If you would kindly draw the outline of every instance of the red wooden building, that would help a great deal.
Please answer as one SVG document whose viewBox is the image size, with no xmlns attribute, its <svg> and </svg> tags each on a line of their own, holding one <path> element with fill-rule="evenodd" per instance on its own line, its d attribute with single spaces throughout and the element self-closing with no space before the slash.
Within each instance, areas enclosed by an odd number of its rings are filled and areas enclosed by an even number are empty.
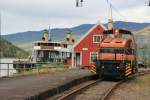
<svg viewBox="0 0 150 100">
<path fill-rule="evenodd" d="M 80 40 L 76 43 L 75 44 L 73 47 L 72 52 L 72 67 L 82 66 L 85 67 L 89 67 L 91 63 L 94 59 L 98 57 L 98 52 L 97 54 L 96 50 L 99 46 L 99 42 L 100 42 L 103 36 L 103 32 L 106 28 L 101 24 L 99 22 L 93 26 L 84 36 L 80 38 Z"/>
</svg>

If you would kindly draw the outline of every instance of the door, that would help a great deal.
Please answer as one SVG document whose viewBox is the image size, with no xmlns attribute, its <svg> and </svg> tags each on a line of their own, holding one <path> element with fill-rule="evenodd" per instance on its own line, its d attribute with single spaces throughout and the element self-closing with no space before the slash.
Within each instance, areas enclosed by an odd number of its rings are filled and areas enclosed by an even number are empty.
<svg viewBox="0 0 150 100">
<path fill-rule="evenodd" d="M 79 67 L 81 64 L 81 54 L 80 53 L 76 53 L 75 62 L 75 66 Z"/>
</svg>

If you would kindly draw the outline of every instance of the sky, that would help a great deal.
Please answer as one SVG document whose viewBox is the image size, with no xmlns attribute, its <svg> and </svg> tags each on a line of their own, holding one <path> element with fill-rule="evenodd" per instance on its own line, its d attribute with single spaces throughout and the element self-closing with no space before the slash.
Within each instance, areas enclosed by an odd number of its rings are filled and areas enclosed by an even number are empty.
<svg viewBox="0 0 150 100">
<path fill-rule="evenodd" d="M 67 28 L 77 26 L 81 24 L 90 24 L 97 23 L 95 22 L 99 21 L 102 23 L 107 23 L 109 11 L 108 7 L 107 0 L 84 0 L 83 7 L 75 7 L 75 4 L 76 0 L 0 0 L 1 23 L 1 34 L 3 35 L 17 33 L 17 32 L 34 31 L 42 30 L 50 27 L 53 28 Z M 113 19 L 116 21 L 121 21 L 138 22 L 142 23 L 143 22 L 150 22 L 150 7 L 144 5 L 149 0 L 108 0 L 112 3 L 113 7 Z"/>
</svg>

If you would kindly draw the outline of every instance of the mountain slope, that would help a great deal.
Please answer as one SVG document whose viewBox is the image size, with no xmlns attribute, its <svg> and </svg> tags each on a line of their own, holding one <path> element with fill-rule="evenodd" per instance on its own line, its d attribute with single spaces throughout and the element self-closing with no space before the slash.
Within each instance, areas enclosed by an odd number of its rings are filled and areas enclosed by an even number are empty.
<svg viewBox="0 0 150 100">
<path fill-rule="evenodd" d="M 26 32 L 22 32 L 14 34 L 7 35 L 3 35 L 2 37 L 7 40 L 20 47 L 28 51 L 30 51 L 33 46 L 32 42 L 41 40 L 42 35 L 42 31 L 28 31 Z M 51 32 L 52 40 L 56 41 L 60 41 L 64 39 L 67 31 L 68 29 L 72 31 L 74 37 L 79 39 L 82 36 L 95 24 L 84 24 L 71 28 L 56 28 L 51 30 Z M 140 23 L 128 22 L 116 21 L 114 24 L 115 27 L 118 28 L 122 28 L 127 29 L 133 31 L 138 29 L 139 30 L 144 28 L 145 27 L 150 26 L 150 23 Z M 105 24 L 103 25 L 107 27 L 107 24 Z"/>
<path fill-rule="evenodd" d="M 150 26 L 148 27 L 147 27 L 143 29 L 136 31 L 134 31 L 136 37 L 138 48 L 138 52 L 139 60 L 142 61 L 143 61 L 150 64 Z"/>
<path fill-rule="evenodd" d="M 114 26 L 117 28 L 122 28 L 127 29 L 131 31 L 139 30 L 144 28 L 150 26 L 150 23 L 142 23 L 130 22 L 126 22 L 118 21 L 114 23 Z"/>
<path fill-rule="evenodd" d="M 1 46 L 0 51 L 0 55 L 1 53 L 0 57 L 3 58 L 3 57 L 8 58 L 6 57 L 13 58 L 24 58 L 28 56 L 28 53 L 21 49 L 15 46 L 11 43 L 3 39 L 1 39 L 0 42 L 0 48 Z"/>
<path fill-rule="evenodd" d="M 36 41 L 41 39 L 42 35 L 42 31 L 26 31 L 28 32 L 15 33 L 17 34 L 3 35 L 2 37 L 7 40 L 16 44 L 16 43 L 20 42 L 18 43 L 31 42 Z M 142 29 L 145 27 L 150 26 L 150 23 L 141 23 L 125 22 L 118 21 L 114 23 L 114 26 L 117 28 L 123 28 L 131 30 L 131 31 Z M 83 24 L 76 27 L 70 28 L 69 27 L 69 31 L 70 29 L 75 37 L 77 36 L 81 36 L 87 32 L 94 24 Z M 64 38 L 66 34 L 65 35 L 67 28 L 56 28 L 51 30 L 52 35 L 52 39 L 55 40 L 62 40 L 62 38 Z M 104 24 L 104 26 L 107 26 L 107 24 Z"/>
</svg>

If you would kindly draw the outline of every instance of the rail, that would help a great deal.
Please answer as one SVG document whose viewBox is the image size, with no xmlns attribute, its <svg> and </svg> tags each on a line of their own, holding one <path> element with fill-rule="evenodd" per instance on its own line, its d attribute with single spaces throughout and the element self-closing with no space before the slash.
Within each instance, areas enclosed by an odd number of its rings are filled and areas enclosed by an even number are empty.
<svg viewBox="0 0 150 100">
<path fill-rule="evenodd" d="M 101 99 L 102 100 L 109 100 L 109 99 L 112 94 L 124 81 L 120 81 L 112 87 L 105 93 Z"/>
<path fill-rule="evenodd" d="M 129 80 L 123 80 L 119 82 L 118 82 L 115 86 L 109 89 L 102 98 L 101 100 L 109 100 L 111 96 L 114 92 L 123 82 L 127 81 Z M 150 74 L 150 73 L 149 69 L 148 71 L 143 71 L 139 72 L 136 74 L 131 77 L 136 77 L 145 75 L 146 74 Z"/>
<path fill-rule="evenodd" d="M 69 98 L 73 98 L 73 96 L 74 96 L 82 91 L 83 91 L 93 86 L 102 81 L 101 79 L 97 80 L 89 81 L 87 83 L 89 84 L 86 84 L 80 87 L 74 88 L 76 89 L 72 91 L 67 94 L 65 94 L 57 99 L 58 100 L 69 100 Z"/>
<path fill-rule="evenodd" d="M 40 74 L 40 73 L 49 72 L 50 69 L 53 68 L 63 68 L 64 66 L 64 64 L 62 63 L 57 63 L 41 62 L 36 63 L 30 62 L 20 62 L 6 63 L 2 63 L 1 61 L 0 66 L 0 77 L 11 77 L 15 75 L 24 74 L 31 74 L 35 73 Z"/>
<path fill-rule="evenodd" d="M 83 91 L 89 88 L 91 88 L 97 84 L 95 83 L 103 82 L 103 80 L 95 80 L 91 82 L 90 82 L 87 84 L 80 87 L 77 87 L 75 88 L 69 92 L 62 94 L 63 95 L 59 97 L 58 100 L 70 100 L 70 99 L 75 97 L 77 94 L 81 93 L 81 91 Z M 127 80 L 128 79 L 119 81 L 109 88 L 109 89 L 105 91 L 104 96 L 103 94 L 101 98 L 100 96 L 101 99 L 99 100 L 109 100 L 111 96 L 118 87 L 123 83 L 127 81 Z M 134 77 L 141 76 L 147 74 L 149 74 L 150 72 L 150 71 L 143 71 L 139 72 L 135 75 L 131 77 Z"/>
</svg>

